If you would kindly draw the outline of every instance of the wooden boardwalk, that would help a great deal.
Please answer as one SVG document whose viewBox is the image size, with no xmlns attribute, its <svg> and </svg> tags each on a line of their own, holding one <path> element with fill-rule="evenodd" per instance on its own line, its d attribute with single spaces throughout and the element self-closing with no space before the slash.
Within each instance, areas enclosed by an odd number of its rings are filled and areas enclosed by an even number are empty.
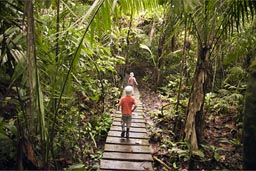
<svg viewBox="0 0 256 171">
<path fill-rule="evenodd" d="M 128 139 L 124 137 L 123 139 L 121 136 L 121 114 L 119 110 L 114 116 L 113 122 L 107 137 L 103 155 L 102 159 L 100 161 L 100 170 L 103 171 L 111 170 L 114 171 L 153 171 L 152 162 L 153 161 L 149 146 L 149 139 L 146 130 L 145 120 L 143 114 L 142 104 L 139 98 L 139 92 L 136 90 L 134 96 L 138 104 L 138 106 L 132 116 L 132 122 L 130 130 L 130 135 Z"/>
</svg>

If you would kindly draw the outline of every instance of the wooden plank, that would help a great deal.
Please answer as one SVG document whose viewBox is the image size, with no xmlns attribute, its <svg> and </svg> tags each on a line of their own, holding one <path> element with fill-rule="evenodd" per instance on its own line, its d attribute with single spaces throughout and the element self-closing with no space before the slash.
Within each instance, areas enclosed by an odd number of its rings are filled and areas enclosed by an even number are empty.
<svg viewBox="0 0 256 171">
<path fill-rule="evenodd" d="M 137 119 L 139 118 L 132 118 L 132 123 L 145 123 L 145 119 L 143 118 L 139 119 L 141 118 Z M 113 122 L 114 121 L 121 122 L 121 117 L 119 118 L 114 118 Z"/>
<path fill-rule="evenodd" d="M 105 144 L 105 152 L 118 152 L 135 153 L 141 153 L 150 154 L 150 150 L 149 146 L 133 145 L 123 145 L 109 144 Z"/>
<path fill-rule="evenodd" d="M 144 119 L 145 118 L 143 114 L 141 113 L 132 113 L 132 118 L 140 119 Z M 112 115 L 117 118 L 121 118 L 122 117 L 121 113 L 117 113 Z"/>
<path fill-rule="evenodd" d="M 146 127 L 145 123 L 131 123 L 131 127 L 144 128 Z M 112 125 L 119 126 L 121 126 L 121 122 L 113 121 Z"/>
<path fill-rule="evenodd" d="M 134 116 L 143 116 L 143 111 L 135 111 L 131 114 Z M 116 111 L 114 115 L 120 115 L 121 117 L 121 111 Z"/>
<path fill-rule="evenodd" d="M 141 115 L 144 113 L 143 108 L 136 108 L 134 112 L 132 113 L 137 113 Z M 120 109 L 119 111 L 115 111 L 116 114 L 121 114 L 121 113 Z"/>
<path fill-rule="evenodd" d="M 143 108 L 137 107 L 134 112 L 136 112 L 140 111 L 141 114 L 141 110 L 143 110 Z M 116 113 L 121 113 L 121 110 L 116 110 L 115 114 Z"/>
<path fill-rule="evenodd" d="M 134 119 L 144 119 L 144 116 L 141 114 L 134 114 L 133 112 L 132 117 Z M 114 114 L 113 117 L 116 118 L 120 118 L 123 116 L 120 114 Z"/>
<path fill-rule="evenodd" d="M 147 139 L 149 139 L 148 135 L 144 132 L 130 132 L 129 135 L 130 138 Z M 109 131 L 108 134 L 108 136 L 119 137 L 120 137 L 121 133 L 121 131 Z"/>
<path fill-rule="evenodd" d="M 106 160 L 102 159 L 100 162 L 100 168 L 102 169 L 113 170 L 117 170 L 128 171 L 126 170 L 133 171 L 144 171 L 142 170 L 149 171 L 153 171 L 152 165 L 151 162 L 138 162 L 124 161 L 120 161 Z"/>
<path fill-rule="evenodd" d="M 137 107 L 136 110 L 139 109 L 143 109 L 143 105 L 138 105 L 137 103 Z"/>
<path fill-rule="evenodd" d="M 117 160 L 128 161 L 153 161 L 152 155 L 151 154 L 147 154 L 133 153 L 126 153 L 110 152 L 106 152 L 104 153 L 102 158 L 105 159 Z"/>
<path fill-rule="evenodd" d="M 121 134 L 121 112 L 117 111 L 112 115 L 113 121 L 112 125 L 108 134 L 105 145 L 103 156 L 100 162 L 100 170 L 103 171 L 139 171 L 148 170 L 153 171 L 152 163 L 153 159 L 151 154 L 151 150 L 149 146 L 149 138 L 147 134 L 145 118 L 143 114 L 143 105 L 139 98 L 139 91 L 136 90 L 134 94 L 138 105 L 136 111 L 132 115 L 132 124 L 130 130 L 130 138 L 122 138 L 120 134 Z"/>
<path fill-rule="evenodd" d="M 146 133 L 146 131 L 147 133 L 146 128 L 141 128 L 131 127 L 130 130 L 130 132 L 142 132 Z M 121 126 L 118 126 L 112 125 L 110 129 L 112 131 L 121 131 Z"/>
<path fill-rule="evenodd" d="M 143 114 L 137 113 L 133 113 L 132 116 L 132 118 L 143 119 L 145 118 Z"/>
<path fill-rule="evenodd" d="M 142 115 L 143 116 L 144 111 L 140 109 L 136 109 L 133 113 L 133 114 L 138 115 Z"/>
<path fill-rule="evenodd" d="M 106 142 L 106 143 L 113 144 L 121 144 L 125 145 L 123 144 L 130 145 L 149 145 L 149 143 L 147 139 L 138 139 L 130 138 L 126 139 L 128 138 L 114 137 L 109 137 L 111 136 L 107 137 Z"/>
</svg>

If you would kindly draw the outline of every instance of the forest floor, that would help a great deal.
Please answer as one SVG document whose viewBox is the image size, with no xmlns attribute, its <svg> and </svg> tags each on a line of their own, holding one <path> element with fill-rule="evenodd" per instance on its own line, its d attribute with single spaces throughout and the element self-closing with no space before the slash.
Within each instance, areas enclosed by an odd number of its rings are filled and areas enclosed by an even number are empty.
<svg viewBox="0 0 256 171">
<path fill-rule="evenodd" d="M 214 111 L 204 111 L 204 124 L 202 134 L 202 140 L 200 144 L 200 150 L 203 153 L 198 153 L 198 158 L 195 158 L 194 169 L 205 170 L 242 170 L 242 147 L 241 143 L 242 135 L 241 131 L 242 129 L 236 121 L 235 115 L 234 113 L 224 114 Z M 152 113 L 159 113 L 163 104 L 160 94 L 145 90 L 140 90 L 142 103 L 143 103 L 146 119 L 150 129 L 149 132 L 152 151 L 154 158 L 160 160 L 153 163 L 156 170 L 177 170 L 187 170 L 189 164 L 188 162 L 189 156 L 185 149 L 179 145 L 183 141 L 181 137 L 179 142 L 175 140 L 174 135 L 178 133 L 184 132 L 183 129 L 178 130 L 174 133 L 170 133 L 174 124 L 175 119 L 165 119 L 160 121 L 154 117 L 152 117 Z M 182 124 L 184 129 L 184 123 L 185 117 Z"/>
</svg>

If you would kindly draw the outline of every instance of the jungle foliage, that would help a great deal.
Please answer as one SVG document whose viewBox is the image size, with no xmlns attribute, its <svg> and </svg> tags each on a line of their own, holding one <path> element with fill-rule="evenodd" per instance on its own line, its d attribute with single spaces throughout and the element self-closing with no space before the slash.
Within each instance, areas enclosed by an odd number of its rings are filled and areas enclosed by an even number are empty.
<svg viewBox="0 0 256 171">
<path fill-rule="evenodd" d="M 0 2 L 0 112 L 0 169 L 83 169 L 90 170 L 97 169 L 97 164 L 102 155 L 102 148 L 112 121 L 111 115 L 114 111 L 129 72 L 135 72 L 145 105 L 145 111 L 152 121 L 148 128 L 151 143 L 154 148 L 154 166 L 156 170 L 201 169 L 213 170 L 218 169 L 255 169 L 255 138 L 255 106 L 255 45 L 255 16 L 256 2 L 251 0 L 218 0 L 214 1 L 202 0 L 94 0 L 38 0 L 9 0 Z"/>
</svg>

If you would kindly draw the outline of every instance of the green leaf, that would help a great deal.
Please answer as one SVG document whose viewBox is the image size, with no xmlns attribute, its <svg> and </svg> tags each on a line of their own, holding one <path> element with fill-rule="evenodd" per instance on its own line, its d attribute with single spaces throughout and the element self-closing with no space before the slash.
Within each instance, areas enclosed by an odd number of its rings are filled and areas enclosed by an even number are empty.
<svg viewBox="0 0 256 171">
<path fill-rule="evenodd" d="M 204 153 L 200 150 L 196 150 L 192 151 L 192 154 L 200 157 L 200 158 L 204 158 Z"/>
<path fill-rule="evenodd" d="M 144 44 L 140 44 L 140 48 L 147 50 L 150 54 L 151 56 L 152 54 L 152 52 L 148 46 Z"/>
<path fill-rule="evenodd" d="M 1 141 L 6 140 L 10 140 L 10 138 L 4 134 L 0 132 L 0 139 Z"/>
<path fill-rule="evenodd" d="M 25 67 L 24 63 L 23 62 L 19 62 L 16 66 L 14 72 L 14 74 L 12 76 L 11 83 L 10 81 L 9 88 L 10 88 L 20 76 L 24 73 L 26 68 Z"/>
<path fill-rule="evenodd" d="M 219 154 L 215 152 L 214 155 L 214 159 L 217 161 L 221 160 L 220 159 L 220 155 Z"/>
<path fill-rule="evenodd" d="M 176 169 L 178 169 L 176 162 L 173 163 L 173 168 Z"/>
<path fill-rule="evenodd" d="M 85 169 L 85 165 L 82 163 L 77 163 L 79 164 L 74 164 L 68 167 L 70 168 L 67 169 L 71 170 L 75 170 L 78 171 L 82 170 L 81 171 Z"/>
<path fill-rule="evenodd" d="M 140 44 L 140 48 L 147 50 L 150 54 L 150 56 L 153 62 L 154 66 L 157 66 L 152 52 L 148 46 L 144 44 Z"/>
<path fill-rule="evenodd" d="M 48 8 L 51 6 L 51 0 L 45 0 L 44 3 L 45 7 Z"/>
</svg>

